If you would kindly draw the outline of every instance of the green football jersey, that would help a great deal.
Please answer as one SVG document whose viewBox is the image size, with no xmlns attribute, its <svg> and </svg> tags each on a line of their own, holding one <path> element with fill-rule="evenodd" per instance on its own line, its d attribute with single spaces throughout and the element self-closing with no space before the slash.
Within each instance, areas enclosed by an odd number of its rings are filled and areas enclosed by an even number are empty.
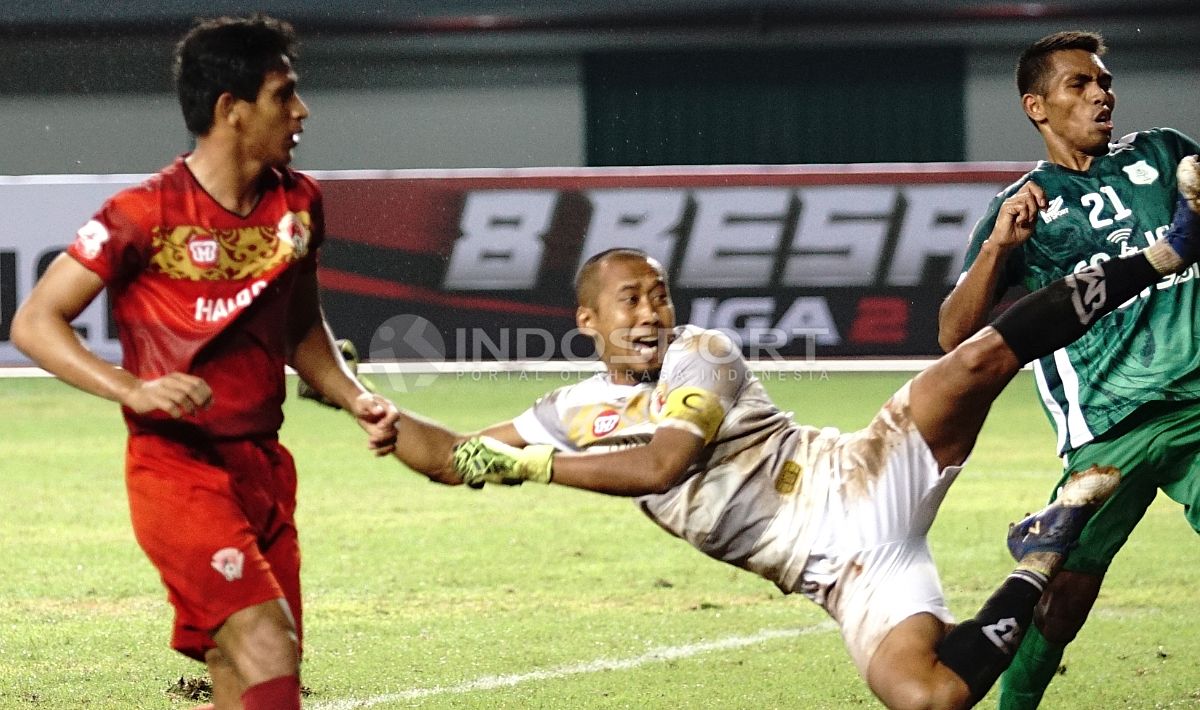
<svg viewBox="0 0 1200 710">
<path fill-rule="evenodd" d="M 1045 191 L 1048 206 L 1041 211 L 1030 240 L 1010 254 L 1001 277 L 1001 287 L 1021 284 L 1034 291 L 1086 266 L 1140 250 L 1163 238 L 1170 224 L 1178 196 L 1175 171 L 1180 158 L 1200 152 L 1200 144 L 1169 128 L 1129 134 L 1111 145 L 1108 155 L 1094 159 L 1088 171 L 1077 171 L 1044 161 L 993 200 L 987 213 L 974 228 L 963 271 L 971 266 L 993 227 L 1001 203 L 1031 179 Z M 1160 400 L 1200 400 L 1200 338 L 1197 281 L 1200 268 L 1195 264 L 1182 274 L 1168 276 L 1103 318 L 1078 341 L 1033 364 L 1041 401 L 1056 431 L 1060 454 L 1073 450 L 1108 430 L 1145 402 Z"/>
</svg>

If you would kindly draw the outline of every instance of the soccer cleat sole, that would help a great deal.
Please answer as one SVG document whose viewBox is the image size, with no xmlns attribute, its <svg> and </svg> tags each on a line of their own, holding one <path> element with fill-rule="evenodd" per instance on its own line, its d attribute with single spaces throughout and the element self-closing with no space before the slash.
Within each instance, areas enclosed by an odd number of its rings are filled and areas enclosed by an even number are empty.
<svg viewBox="0 0 1200 710">
<path fill-rule="evenodd" d="M 1064 556 L 1077 542 L 1079 535 L 1087 521 L 1095 511 L 1116 489 L 1120 481 L 1119 471 L 1112 467 L 1093 466 L 1087 470 L 1073 474 L 1060 490 L 1058 498 L 1044 509 L 1010 526 L 1007 542 L 1009 550 L 1015 560 L 1020 561 L 1027 555 L 1048 553 Z"/>
</svg>

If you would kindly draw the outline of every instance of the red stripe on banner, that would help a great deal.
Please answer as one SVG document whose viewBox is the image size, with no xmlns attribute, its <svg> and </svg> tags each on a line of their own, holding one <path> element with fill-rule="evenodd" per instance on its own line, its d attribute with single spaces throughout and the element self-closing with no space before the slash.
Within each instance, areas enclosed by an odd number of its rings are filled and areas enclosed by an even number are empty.
<svg viewBox="0 0 1200 710">
<path fill-rule="evenodd" d="M 322 267 L 319 272 L 322 287 L 375 298 L 388 298 L 426 303 L 453 308 L 498 312 L 521 315 L 561 317 L 572 318 L 575 313 L 573 309 L 490 298 L 448 295 L 433 289 L 402 284 L 387 280 Z"/>
<path fill-rule="evenodd" d="M 333 237 L 366 244 L 428 255 L 448 256 L 453 242 L 453 236 L 458 234 L 458 213 L 464 196 L 453 184 L 430 180 L 322 180 L 327 234 Z"/>
</svg>

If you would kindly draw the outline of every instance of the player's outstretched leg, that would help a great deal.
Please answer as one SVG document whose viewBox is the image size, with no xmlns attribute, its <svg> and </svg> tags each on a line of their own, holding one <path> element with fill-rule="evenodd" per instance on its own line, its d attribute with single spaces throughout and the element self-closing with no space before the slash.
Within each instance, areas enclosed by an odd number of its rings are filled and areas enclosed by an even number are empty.
<svg viewBox="0 0 1200 710">
<path fill-rule="evenodd" d="M 1058 499 L 1042 511 L 1012 526 L 1009 535 L 1009 548 L 1019 564 L 975 617 L 960 624 L 945 637 L 938 648 L 938 659 L 965 681 L 975 702 L 982 699 L 1011 661 L 1025 631 L 1031 623 L 1035 606 L 1050 579 L 1059 569 L 1089 518 L 1115 490 L 1121 478 L 1115 468 L 1093 466 L 1085 471 L 1074 474 L 1062 488 Z"/>
</svg>

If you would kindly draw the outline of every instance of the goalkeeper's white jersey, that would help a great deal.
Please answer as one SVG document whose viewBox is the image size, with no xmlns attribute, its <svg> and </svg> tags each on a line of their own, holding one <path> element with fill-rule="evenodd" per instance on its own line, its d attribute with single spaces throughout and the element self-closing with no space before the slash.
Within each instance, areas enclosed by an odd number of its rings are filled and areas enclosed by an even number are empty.
<svg viewBox="0 0 1200 710">
<path fill-rule="evenodd" d="M 646 444 L 660 426 L 683 426 L 706 438 L 708 443 L 686 477 L 670 492 L 638 498 L 639 506 L 662 527 L 711 556 L 758 573 L 790 591 L 808 553 L 792 544 L 803 521 L 777 515 L 787 500 L 808 494 L 810 487 L 801 486 L 802 466 L 796 461 L 798 450 L 838 436 L 837 430 L 797 426 L 774 405 L 736 347 L 724 333 L 691 326 L 677 327 L 657 382 L 632 385 L 615 384 L 607 373 L 551 391 L 513 421 L 518 432 L 529 444 L 550 444 L 564 451 L 604 451 Z M 673 390 L 690 387 L 715 394 L 722 410 L 714 433 L 706 437 L 704 423 L 680 418 L 665 406 Z M 772 546 L 772 540 L 784 536 L 787 546 Z"/>
<path fill-rule="evenodd" d="M 959 467 L 941 469 L 911 420 L 908 385 L 903 386 L 862 430 L 848 433 L 793 424 L 789 415 L 777 409 L 729 339 L 721 333 L 688 326 L 677 329 L 675 341 L 668 348 L 658 382 L 630 386 L 614 384 L 606 373 L 551 392 L 513 421 L 519 434 L 530 444 L 549 444 L 566 451 L 599 451 L 647 443 L 659 426 L 685 427 L 705 439 L 706 446 L 684 480 L 666 493 L 641 497 L 637 503 L 660 526 L 713 557 L 754 572 L 775 583 L 785 593 L 800 592 L 822 606 L 839 624 L 848 649 L 864 678 L 877 645 L 896 624 L 916 613 L 930 613 L 947 623 L 951 621 L 925 535 Z"/>
</svg>

